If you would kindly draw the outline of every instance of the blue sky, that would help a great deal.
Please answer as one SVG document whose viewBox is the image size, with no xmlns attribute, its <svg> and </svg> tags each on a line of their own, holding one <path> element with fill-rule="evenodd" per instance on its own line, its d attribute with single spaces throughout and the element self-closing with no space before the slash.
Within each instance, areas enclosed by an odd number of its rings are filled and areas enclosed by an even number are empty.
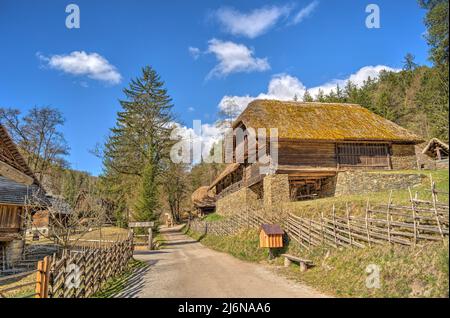
<svg viewBox="0 0 450 318">
<path fill-rule="evenodd" d="M 424 13 L 415 0 L 391 1 L 334 0 L 278 1 L 189 1 L 97 0 L 49 1 L 0 0 L 0 107 L 14 107 L 25 111 L 34 106 L 50 105 L 61 110 L 66 120 L 63 132 L 71 148 L 71 153 L 68 159 L 73 168 L 88 171 L 96 175 L 102 171 L 101 161 L 89 153 L 96 143 L 104 141 L 109 129 L 114 126 L 122 91 L 130 79 L 139 75 L 142 66 L 151 65 L 161 75 L 173 100 L 178 119 L 190 128 L 194 119 L 201 119 L 206 128 L 211 130 L 219 109 L 230 97 L 241 108 L 251 99 L 257 97 L 287 99 L 308 89 L 314 93 L 320 87 L 326 89 L 349 78 L 359 82 L 369 75 L 374 76 L 381 69 L 400 69 L 406 52 L 412 53 L 419 64 L 427 64 L 427 46 L 423 36 L 425 29 L 423 22 Z M 376 3 L 380 9 L 381 27 L 377 29 L 366 29 L 366 5 Z M 67 29 L 65 23 L 67 14 L 64 9 L 71 2 L 80 7 L 80 29 Z"/>
</svg>

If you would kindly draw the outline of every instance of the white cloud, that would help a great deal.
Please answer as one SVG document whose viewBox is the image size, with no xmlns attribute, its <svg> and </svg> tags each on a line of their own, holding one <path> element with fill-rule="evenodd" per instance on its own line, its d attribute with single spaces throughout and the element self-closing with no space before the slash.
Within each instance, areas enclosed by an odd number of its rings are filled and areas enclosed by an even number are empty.
<svg viewBox="0 0 450 318">
<path fill-rule="evenodd" d="M 373 79 L 377 79 L 382 70 L 397 72 L 401 70 L 382 65 L 378 65 L 376 66 L 367 66 L 363 67 L 353 74 L 344 79 L 334 79 L 319 86 L 308 88 L 297 78 L 287 74 L 280 74 L 274 75 L 269 83 L 267 92 L 254 96 L 244 95 L 246 96 L 224 96 L 218 106 L 220 110 L 235 115 L 243 111 L 248 104 L 255 99 L 265 99 L 292 100 L 297 96 L 300 101 L 307 89 L 312 96 L 316 96 L 321 89 L 326 94 L 327 94 L 336 89 L 336 84 L 343 88 L 349 80 L 359 87 L 370 77 Z"/>
<path fill-rule="evenodd" d="M 74 51 L 69 54 L 61 55 L 54 55 L 47 57 L 39 53 L 37 53 L 38 58 L 45 63 L 50 68 L 62 71 L 66 73 L 78 76 L 86 76 L 92 79 L 110 83 L 111 84 L 117 84 L 121 81 L 122 77 L 114 65 L 110 64 L 109 61 L 99 54 L 97 53 L 87 53 L 83 51 Z"/>
<path fill-rule="evenodd" d="M 190 54 L 195 60 L 198 59 L 201 53 L 200 49 L 196 47 L 189 47 L 188 50 Z"/>
<path fill-rule="evenodd" d="M 294 17 L 291 22 L 291 24 L 297 24 L 302 22 L 305 18 L 309 17 L 318 5 L 320 3 L 317 1 L 313 1 L 308 5 L 300 10 Z"/>
<path fill-rule="evenodd" d="M 191 112 L 195 111 L 195 108 L 193 107 L 188 107 L 188 111 Z"/>
<path fill-rule="evenodd" d="M 241 72 L 264 71 L 270 69 L 270 66 L 266 58 L 260 58 L 254 57 L 254 52 L 243 44 L 239 44 L 229 41 L 223 41 L 216 39 L 211 39 L 208 46 L 207 53 L 211 53 L 214 54 L 219 63 L 211 70 L 207 77 L 210 78 L 215 76 L 219 77 L 223 77 L 233 73 Z"/>
<path fill-rule="evenodd" d="M 201 145 L 203 156 L 208 156 L 213 145 L 221 140 L 225 131 L 225 127 L 213 124 L 200 124 L 196 129 L 175 123 L 174 124 L 175 129 L 172 133 L 172 136 L 175 136 L 181 140 L 185 145 L 185 147 L 189 147 L 192 152 L 194 146 L 193 143 L 196 143 L 197 145 Z M 192 158 L 192 163 L 196 164 L 200 162 L 200 158 L 197 157 Z"/>
<path fill-rule="evenodd" d="M 226 7 L 218 9 L 214 14 L 218 21 L 222 26 L 225 31 L 233 35 L 241 35 L 250 38 L 254 38 L 266 32 L 271 28 L 282 18 L 287 16 L 291 10 L 289 7 L 285 6 L 280 7 L 278 6 L 264 6 L 266 7 L 259 8 L 247 13 L 240 12 L 235 9 Z"/>
<path fill-rule="evenodd" d="M 312 96 L 316 96 L 321 89 L 325 94 L 329 94 L 333 90 L 335 90 L 338 84 L 341 88 L 345 86 L 348 81 L 350 81 L 359 87 L 363 85 L 364 81 L 366 81 L 369 77 L 372 79 L 377 79 L 381 71 L 388 71 L 397 72 L 401 69 L 396 69 L 383 65 L 378 65 L 374 66 L 365 66 L 360 69 L 355 73 L 344 79 L 334 79 L 319 86 L 308 89 Z"/>
</svg>

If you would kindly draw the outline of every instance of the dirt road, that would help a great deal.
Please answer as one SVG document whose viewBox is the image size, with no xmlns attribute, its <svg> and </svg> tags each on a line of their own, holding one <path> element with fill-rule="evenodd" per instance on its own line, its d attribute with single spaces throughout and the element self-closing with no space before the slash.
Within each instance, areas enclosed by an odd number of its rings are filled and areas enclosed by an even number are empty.
<svg viewBox="0 0 450 318">
<path fill-rule="evenodd" d="M 327 297 L 307 286 L 292 282 L 274 273 L 268 266 L 244 262 L 226 254 L 214 251 L 206 247 L 180 232 L 180 227 L 161 230 L 167 241 L 163 249 L 154 251 L 136 251 L 134 257 L 150 265 L 138 272 L 129 282 L 126 288 L 116 297 L 186 297 L 190 298 L 205 297 L 240 298 L 245 297 L 253 298 L 266 297 Z"/>
</svg>

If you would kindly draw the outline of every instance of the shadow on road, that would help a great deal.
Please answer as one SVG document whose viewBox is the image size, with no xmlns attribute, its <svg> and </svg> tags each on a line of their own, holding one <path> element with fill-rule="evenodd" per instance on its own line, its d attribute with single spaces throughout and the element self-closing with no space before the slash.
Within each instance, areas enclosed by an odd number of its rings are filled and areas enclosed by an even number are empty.
<svg viewBox="0 0 450 318">
<path fill-rule="evenodd" d="M 156 263 L 156 261 L 151 264 L 147 263 L 142 267 L 136 270 L 127 278 L 125 283 L 125 287 L 122 291 L 118 293 L 113 296 L 115 298 L 137 298 L 139 293 L 140 293 L 145 285 L 145 281 L 144 278 L 150 267 Z"/>
</svg>

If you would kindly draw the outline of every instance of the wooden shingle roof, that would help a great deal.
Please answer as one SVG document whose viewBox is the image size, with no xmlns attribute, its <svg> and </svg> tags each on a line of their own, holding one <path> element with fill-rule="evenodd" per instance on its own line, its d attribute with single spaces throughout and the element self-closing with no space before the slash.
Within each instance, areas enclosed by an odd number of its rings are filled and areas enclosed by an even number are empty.
<svg viewBox="0 0 450 318">
<path fill-rule="evenodd" d="M 282 235 L 284 234 L 284 230 L 278 225 L 276 224 L 262 224 L 261 226 L 261 230 L 262 230 L 268 235 Z"/>
<path fill-rule="evenodd" d="M 39 197 L 39 204 L 48 204 L 48 200 L 46 199 L 45 194 L 38 185 L 28 185 L 17 182 L 4 177 L 0 175 L 0 204 L 11 205 L 26 205 L 32 203 L 31 201 L 37 196 Z"/>
<path fill-rule="evenodd" d="M 242 122 L 247 128 L 251 127 L 255 129 L 262 128 L 278 128 L 278 138 L 283 139 L 314 140 L 341 141 L 349 140 L 362 141 L 389 141 L 419 143 L 424 141 L 420 137 L 392 122 L 373 113 L 367 109 L 355 104 L 333 103 L 312 103 L 271 100 L 255 100 L 249 104 L 233 124 L 234 129 Z"/>
</svg>

